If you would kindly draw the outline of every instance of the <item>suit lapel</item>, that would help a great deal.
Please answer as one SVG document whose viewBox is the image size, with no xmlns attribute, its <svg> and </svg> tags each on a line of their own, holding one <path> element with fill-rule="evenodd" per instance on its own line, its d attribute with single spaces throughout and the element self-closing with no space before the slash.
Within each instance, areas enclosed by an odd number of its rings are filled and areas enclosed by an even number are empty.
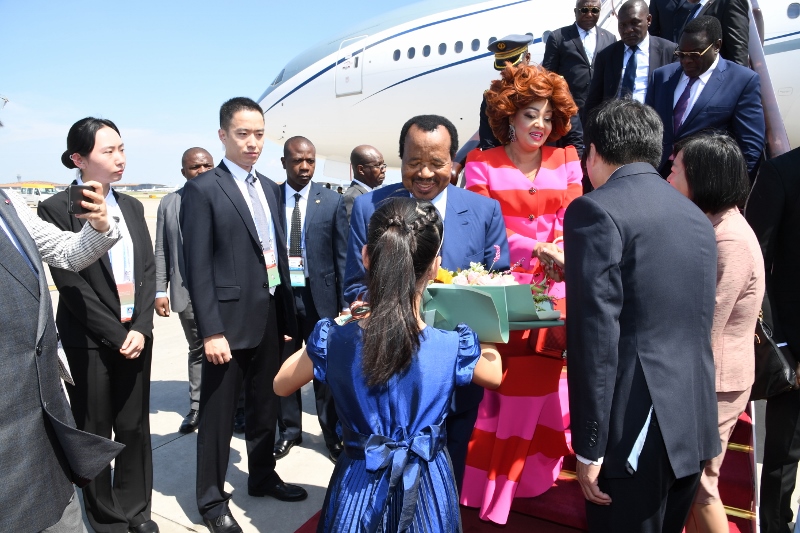
<svg viewBox="0 0 800 533">
<path fill-rule="evenodd" d="M 674 107 L 672 103 L 674 99 L 674 94 L 683 73 L 682 68 L 678 68 L 670 77 L 667 81 L 666 85 L 665 94 L 667 96 L 664 100 L 665 105 L 667 105 L 667 108 L 662 116 L 669 117 L 669 120 L 663 120 L 664 124 L 665 132 L 671 132 L 671 136 L 674 137 L 675 133 L 673 130 L 673 122 L 672 118 L 674 114 Z"/>
<path fill-rule="evenodd" d="M 724 59 L 720 58 L 718 66 L 712 74 L 700 95 L 698 97 L 690 112 L 681 126 L 681 130 L 685 129 L 691 122 L 709 103 L 713 101 L 715 95 L 722 86 L 725 79 L 725 71 L 727 66 Z"/>
<path fill-rule="evenodd" d="M 612 78 L 611 77 L 612 85 L 607 88 L 613 92 L 610 96 L 615 97 L 619 91 L 621 80 L 622 82 L 622 73 L 625 68 L 624 62 L 625 44 L 621 41 L 619 41 L 619 46 L 614 47 L 612 61 L 610 61 L 609 66 L 611 68 Z"/>
<path fill-rule="evenodd" d="M 260 243 L 253 219 L 253 217 L 240 190 L 235 182 L 235 179 L 224 164 L 220 163 L 216 170 L 217 176 L 217 183 L 232 203 L 239 214 L 250 234 L 256 243 Z"/>
<path fill-rule="evenodd" d="M 304 229 L 309 228 L 317 213 L 321 204 L 321 193 L 319 185 L 312 183 L 309 193 L 306 210 L 306 215 L 304 223 Z"/>
<path fill-rule="evenodd" d="M 117 201 L 125 221 L 126 226 L 129 234 L 134 253 L 134 279 L 141 281 L 144 275 L 141 252 L 137 253 L 137 249 L 136 243 L 141 242 L 140 225 L 133 205 L 127 196 L 121 195 L 114 191 L 113 193 Z M 104 257 L 108 263 L 109 272 L 112 272 L 112 280 L 113 274 L 108 254 L 104 254 Z"/>
<path fill-rule="evenodd" d="M 285 211 L 281 215 L 282 206 L 279 206 L 278 198 L 276 198 L 274 192 L 266 184 L 267 177 L 255 171 L 256 175 L 258 178 L 258 182 L 261 186 L 268 204 L 272 218 L 276 240 L 283 243 L 287 243 L 285 236 L 284 226 L 281 219 L 285 218 Z"/>
<path fill-rule="evenodd" d="M 592 60 L 587 56 L 580 34 L 579 30 L 573 25 L 569 27 L 569 29 L 572 36 L 571 41 L 574 45 L 583 59 L 586 61 L 587 65 L 591 66 Z M 598 33 L 598 42 L 599 40 L 599 31 Z"/>
<path fill-rule="evenodd" d="M 468 206 L 463 202 L 458 190 L 453 185 L 448 185 L 448 194 L 445 208 L 446 212 L 444 226 L 442 250 L 443 267 L 451 270 L 455 270 L 461 266 L 464 257 L 463 248 L 463 234 L 465 230 L 469 231 L 467 217 L 465 216 L 469 210 Z"/>
<path fill-rule="evenodd" d="M 16 249 L 12 240 L 4 234 L 0 236 L 3 240 L 2 248 L 5 252 L 0 254 L 0 264 L 28 290 L 39 301 L 42 295 L 38 278 L 42 277 L 41 268 L 37 263 L 40 257 L 29 234 L 24 228 L 16 213 L 14 205 L 6 202 L 6 196 L 0 192 L 1 205 L 0 203 L 0 214 L 11 232 L 16 238 L 31 263 L 37 271 L 37 273 L 32 272 L 24 257 Z"/>
</svg>

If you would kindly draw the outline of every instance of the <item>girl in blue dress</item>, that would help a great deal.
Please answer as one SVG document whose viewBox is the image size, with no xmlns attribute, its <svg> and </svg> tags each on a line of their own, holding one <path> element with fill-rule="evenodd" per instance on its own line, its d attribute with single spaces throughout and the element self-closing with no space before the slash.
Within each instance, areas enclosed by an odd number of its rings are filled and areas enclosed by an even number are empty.
<svg viewBox="0 0 800 533">
<path fill-rule="evenodd" d="M 410 198 L 395 198 L 383 204 L 372 216 L 362 256 L 367 273 L 371 312 L 363 318 L 350 320 L 343 325 L 329 319 L 320 320 L 304 348 L 285 362 L 274 381 L 275 393 L 286 397 L 314 377 L 330 386 L 342 427 L 344 451 L 334 470 L 325 499 L 318 532 L 461 532 L 457 491 L 446 447 L 445 421 L 455 387 L 473 382 L 488 388 L 498 388 L 502 377 L 501 359 L 493 345 L 479 343 L 476 335 L 467 325 L 459 325 L 455 331 L 445 331 L 426 326 L 420 317 L 421 296 L 426 284 L 437 276 L 443 224 L 431 203 Z"/>
</svg>

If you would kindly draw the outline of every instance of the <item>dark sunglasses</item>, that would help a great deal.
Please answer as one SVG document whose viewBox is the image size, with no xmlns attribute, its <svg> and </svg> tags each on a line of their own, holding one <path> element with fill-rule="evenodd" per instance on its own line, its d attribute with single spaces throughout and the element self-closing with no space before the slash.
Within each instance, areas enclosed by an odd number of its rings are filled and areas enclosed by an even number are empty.
<svg viewBox="0 0 800 533">
<path fill-rule="evenodd" d="M 677 50 L 673 53 L 679 59 L 689 58 L 692 59 L 697 59 L 701 57 L 712 47 L 714 43 L 711 43 L 705 50 L 701 52 L 684 52 Z"/>
<path fill-rule="evenodd" d="M 584 14 L 588 14 L 590 13 L 596 15 L 600 13 L 601 9 L 596 7 L 584 7 L 580 8 L 575 8 L 575 11 Z"/>
</svg>

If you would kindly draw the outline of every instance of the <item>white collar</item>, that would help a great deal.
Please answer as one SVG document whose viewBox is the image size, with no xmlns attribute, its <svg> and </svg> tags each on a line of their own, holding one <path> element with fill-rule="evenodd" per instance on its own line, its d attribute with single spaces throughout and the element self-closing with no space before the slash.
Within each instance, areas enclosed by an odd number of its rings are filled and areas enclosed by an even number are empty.
<svg viewBox="0 0 800 533">
<path fill-rule="evenodd" d="M 596 26 L 588 30 L 585 30 L 579 26 L 578 25 L 576 21 L 575 26 L 579 31 L 579 35 L 581 35 L 584 33 L 591 34 L 595 34 L 597 33 L 596 28 Z"/>
<path fill-rule="evenodd" d="M 250 171 L 246 170 L 235 163 L 224 157 L 223 157 L 222 161 L 228 169 L 234 178 L 238 181 L 245 182 L 248 175 L 251 174 L 258 180 L 258 177 L 254 168 L 252 167 Z"/>
<path fill-rule="evenodd" d="M 449 183 L 437 196 L 430 200 L 430 201 L 438 211 L 443 222 L 446 215 L 447 195 Z M 409 193 L 412 198 L 413 198 L 413 194 Z"/>
<path fill-rule="evenodd" d="M 367 192 L 372 192 L 370 191 L 375 190 L 371 187 L 370 187 L 364 183 L 354 178 L 353 177 L 352 182 L 357 184 L 364 188 Z"/>
<path fill-rule="evenodd" d="M 290 186 L 288 180 L 284 183 L 285 191 L 285 199 L 293 198 L 295 193 L 296 195 L 298 192 L 303 199 L 307 200 L 310 192 L 311 185 L 311 181 L 302 189 L 299 191 L 297 191 Z"/>
<path fill-rule="evenodd" d="M 646 37 L 637 45 L 639 51 L 641 51 L 647 53 L 649 52 L 649 33 L 644 36 Z M 625 51 L 631 50 L 631 46 L 630 48 L 626 43 L 625 47 Z"/>
</svg>

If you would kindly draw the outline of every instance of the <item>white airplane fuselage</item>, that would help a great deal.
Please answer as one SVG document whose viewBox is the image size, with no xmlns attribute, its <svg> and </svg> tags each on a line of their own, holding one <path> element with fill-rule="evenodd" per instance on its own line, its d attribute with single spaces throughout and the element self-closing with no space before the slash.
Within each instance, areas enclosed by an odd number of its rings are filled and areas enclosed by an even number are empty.
<svg viewBox="0 0 800 533">
<path fill-rule="evenodd" d="M 358 144 L 371 144 L 381 150 L 389 166 L 399 166 L 399 130 L 407 119 L 417 114 L 438 114 L 448 118 L 456 125 L 462 144 L 478 129 L 481 94 L 499 74 L 493 69 L 491 53 L 486 50 L 490 41 L 512 33 L 531 34 L 533 41 L 530 47 L 532 61 L 539 62 L 543 56 L 546 33 L 574 22 L 572 1 L 516 0 L 440 0 L 420 3 L 388 14 L 319 44 L 292 60 L 259 100 L 265 113 L 266 137 L 280 144 L 293 135 L 305 135 L 314 142 L 319 156 L 327 160 L 324 174 L 337 178 L 348 178 L 347 162 L 351 151 Z M 800 111 L 796 102 L 800 89 L 798 70 L 794 65 L 800 58 L 800 18 L 790 19 L 789 1 L 770 0 L 761 2 L 766 31 L 765 51 L 781 113 L 784 117 L 792 147 L 800 140 Z M 611 1 L 605 0 L 600 17 L 602 27 L 616 33 L 616 19 L 611 12 Z"/>
</svg>

